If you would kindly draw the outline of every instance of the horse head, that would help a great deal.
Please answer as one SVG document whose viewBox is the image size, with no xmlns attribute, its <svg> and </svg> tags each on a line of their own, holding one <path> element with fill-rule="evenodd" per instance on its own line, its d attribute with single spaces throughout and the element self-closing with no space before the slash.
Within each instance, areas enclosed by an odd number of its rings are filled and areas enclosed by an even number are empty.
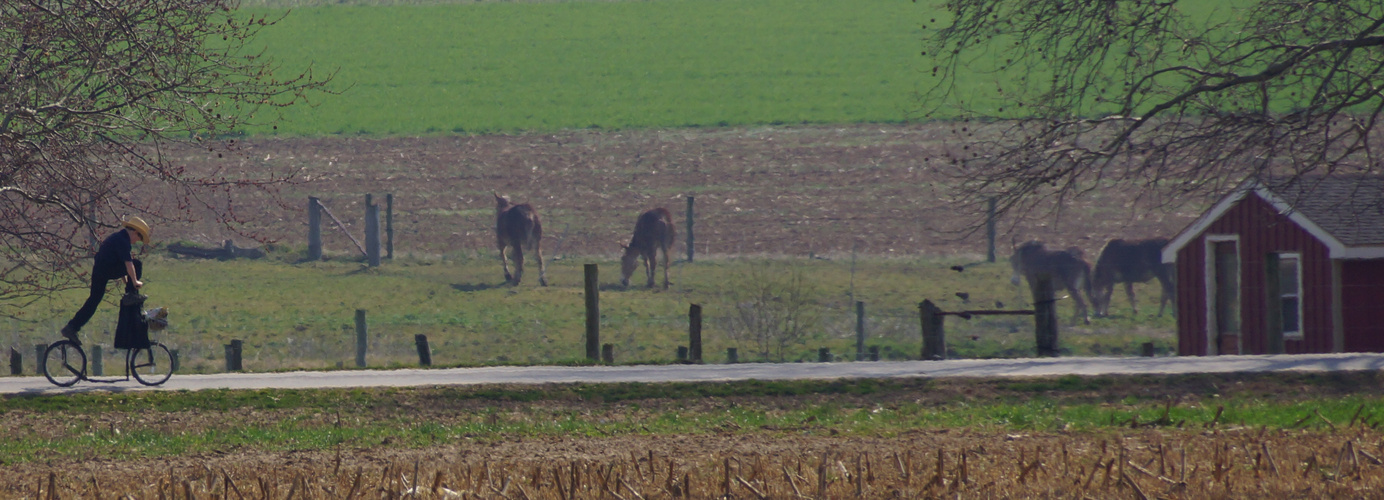
<svg viewBox="0 0 1384 500">
<path fill-rule="evenodd" d="M 1041 252 L 1044 248 L 1043 242 L 1037 240 L 1031 240 L 1020 245 L 1015 245 L 1012 253 L 1010 259 L 1012 273 L 1011 278 L 1011 284 L 1017 286 L 1020 284 L 1021 278 L 1027 268 L 1026 260 L 1030 258 L 1035 252 Z"/>
<path fill-rule="evenodd" d="M 629 286 L 630 279 L 639 264 L 638 259 L 640 254 L 637 249 L 626 244 L 622 243 L 620 245 L 623 251 L 621 262 L 621 285 L 627 287 Z"/>
<path fill-rule="evenodd" d="M 511 205 L 510 197 L 498 195 L 495 191 L 492 191 L 492 195 L 493 195 L 496 201 L 496 208 L 497 214 L 503 211 Z"/>
</svg>

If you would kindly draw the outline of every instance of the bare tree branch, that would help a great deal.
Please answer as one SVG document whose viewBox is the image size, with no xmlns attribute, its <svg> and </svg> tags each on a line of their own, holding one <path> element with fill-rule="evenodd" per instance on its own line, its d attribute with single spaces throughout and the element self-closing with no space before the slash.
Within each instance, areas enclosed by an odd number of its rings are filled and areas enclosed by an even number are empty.
<svg viewBox="0 0 1384 500">
<path fill-rule="evenodd" d="M 1231 4 L 1137 0 L 952 0 L 943 4 L 951 17 L 927 32 L 924 52 L 936 61 L 937 84 L 922 96 L 929 116 L 960 110 L 966 148 L 954 155 L 949 173 L 957 179 L 956 201 L 977 207 L 993 196 L 1001 212 L 1030 216 L 1052 216 L 1066 201 L 1100 190 L 1123 190 L 1136 197 L 1157 197 L 1166 208 L 1208 200 L 1250 177 L 1380 173 L 1378 117 L 1384 110 L 1384 4 L 1373 1 L 1264 0 Z"/>
<path fill-rule="evenodd" d="M 237 0 L 18 0 L 0 4 L 0 221 L 0 316 L 19 315 L 30 300 L 77 283 L 85 270 L 81 259 L 89 256 L 105 228 L 112 228 L 123 216 L 137 214 L 153 222 L 191 220 L 208 215 L 236 231 L 241 228 L 229 192 L 245 188 L 267 190 L 292 179 L 290 175 L 227 164 L 213 171 L 190 171 L 166 156 L 170 148 L 197 148 L 231 156 L 237 151 L 234 134 L 261 113 L 272 119 L 274 110 L 327 92 L 332 75 L 318 76 L 310 67 L 287 78 L 276 75 L 280 68 L 250 44 L 258 32 L 278 20 L 234 11 Z"/>
</svg>

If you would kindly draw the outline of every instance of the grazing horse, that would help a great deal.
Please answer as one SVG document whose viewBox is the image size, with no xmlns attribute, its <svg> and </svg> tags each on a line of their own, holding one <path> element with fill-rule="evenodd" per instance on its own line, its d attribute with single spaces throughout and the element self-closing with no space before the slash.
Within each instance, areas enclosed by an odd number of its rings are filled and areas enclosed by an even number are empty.
<svg viewBox="0 0 1384 500">
<path fill-rule="evenodd" d="M 513 204 L 508 197 L 493 193 L 496 201 L 496 236 L 505 279 L 515 285 L 520 283 L 524 269 L 524 249 L 527 247 L 536 250 L 539 267 L 539 282 L 541 286 L 547 286 L 545 265 L 541 248 L 542 227 L 538 211 L 530 204 Z M 511 276 L 507 261 L 506 252 L 507 248 L 512 249 L 513 259 L 515 263 L 515 273 Z"/>
<path fill-rule="evenodd" d="M 641 256 L 645 265 L 648 287 L 652 288 L 655 284 L 654 276 L 657 265 L 657 254 L 660 249 L 663 254 L 663 266 L 664 270 L 663 289 L 669 288 L 668 270 L 670 257 L 669 250 L 673 245 L 676 234 L 671 214 L 667 209 L 660 207 L 643 212 L 637 219 L 632 239 L 628 245 L 622 244 L 624 251 L 622 258 L 621 281 L 622 286 L 629 286 L 630 278 L 639 264 L 638 260 Z"/>
<path fill-rule="evenodd" d="M 1162 247 L 1170 241 L 1165 238 L 1153 238 L 1141 240 L 1112 239 L 1104 247 L 1097 261 L 1093 275 L 1091 301 L 1097 317 L 1107 316 L 1115 283 L 1123 283 L 1134 314 L 1139 314 L 1133 288 L 1133 283 L 1144 283 L 1156 278 L 1163 289 L 1158 314 L 1161 318 L 1166 305 L 1173 300 L 1174 295 L 1173 272 L 1172 265 L 1162 263 L 1161 258 Z"/>
<path fill-rule="evenodd" d="M 1089 325 L 1089 317 L 1086 304 L 1082 295 L 1090 296 L 1090 266 L 1083 260 L 1080 249 L 1071 249 L 1060 251 L 1047 250 L 1041 242 L 1034 240 L 1017 246 L 1010 258 L 1012 271 L 1011 284 L 1019 285 L 1021 275 L 1031 283 L 1037 275 L 1043 273 L 1050 274 L 1056 287 L 1065 287 L 1071 294 L 1075 302 L 1077 315 L 1082 318 L 1085 323 Z"/>
</svg>

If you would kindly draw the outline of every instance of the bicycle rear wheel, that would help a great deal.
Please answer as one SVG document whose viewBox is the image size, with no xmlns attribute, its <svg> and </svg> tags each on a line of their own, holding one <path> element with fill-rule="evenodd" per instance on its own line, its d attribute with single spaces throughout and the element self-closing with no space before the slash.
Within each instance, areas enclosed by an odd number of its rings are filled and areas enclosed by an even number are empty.
<svg viewBox="0 0 1384 500">
<path fill-rule="evenodd" d="M 75 343 L 69 340 L 62 340 L 50 344 L 46 350 L 42 362 L 42 370 L 46 378 L 52 383 L 60 387 L 69 387 L 85 377 L 86 359 L 84 351 Z"/>
<path fill-rule="evenodd" d="M 129 354 L 128 361 L 128 369 L 137 381 L 146 386 L 154 386 L 162 384 L 170 378 L 174 368 L 171 353 L 163 344 L 152 341 L 149 348 L 132 350 Z"/>
</svg>

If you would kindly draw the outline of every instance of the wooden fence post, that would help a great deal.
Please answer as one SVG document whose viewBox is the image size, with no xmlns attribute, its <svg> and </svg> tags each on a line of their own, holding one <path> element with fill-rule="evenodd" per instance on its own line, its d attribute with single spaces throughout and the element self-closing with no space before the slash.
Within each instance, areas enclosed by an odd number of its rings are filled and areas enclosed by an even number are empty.
<svg viewBox="0 0 1384 500">
<path fill-rule="evenodd" d="M 10 375 L 22 375 L 22 356 L 19 351 L 11 347 L 10 350 L 9 357 Z"/>
<path fill-rule="evenodd" d="M 987 262 L 991 263 L 996 262 L 995 244 L 996 236 L 996 198 L 990 197 L 987 202 L 986 237 L 987 235 Z"/>
<path fill-rule="evenodd" d="M 879 346 L 870 346 L 868 349 L 868 357 L 869 361 L 876 361 L 876 362 L 880 360 L 880 350 Z"/>
<path fill-rule="evenodd" d="M 865 329 L 865 303 L 862 301 L 857 301 L 856 304 L 856 361 L 861 361 L 866 359 L 865 348 L 865 340 L 866 336 Z"/>
<path fill-rule="evenodd" d="M 600 328 L 599 308 L 598 264 L 584 264 L 585 291 L 586 327 L 586 356 L 588 360 L 598 361 L 600 355 L 599 326 Z"/>
<path fill-rule="evenodd" d="M 321 215 L 321 205 L 318 198 L 314 197 L 309 197 L 308 206 L 308 221 L 309 221 L 307 261 L 317 261 L 322 259 L 322 254 L 323 250 L 322 246 L 321 225 L 322 220 Z"/>
<path fill-rule="evenodd" d="M 734 347 L 727 347 L 727 364 L 734 364 L 738 363 L 738 349 Z"/>
<path fill-rule="evenodd" d="M 703 363 L 703 351 L 701 331 L 702 329 L 702 307 L 697 304 L 691 304 L 689 308 L 689 361 L 693 363 Z"/>
<path fill-rule="evenodd" d="M 366 310 L 362 309 L 356 309 L 354 319 L 355 319 L 356 341 L 356 367 L 361 368 L 366 367 L 366 358 L 368 327 L 366 317 Z"/>
<path fill-rule="evenodd" d="M 91 365 L 93 374 L 97 376 L 104 376 L 103 357 L 103 348 L 101 344 L 93 345 Z"/>
<path fill-rule="evenodd" d="M 366 194 L 365 219 L 365 243 L 368 265 L 372 267 L 377 267 L 381 265 L 380 214 L 378 205 L 373 204 L 371 195 Z"/>
<path fill-rule="evenodd" d="M 170 349 L 171 367 L 171 372 L 175 372 L 179 370 L 180 364 L 179 349 Z"/>
<path fill-rule="evenodd" d="M 687 258 L 688 262 L 694 261 L 694 252 L 695 244 L 693 228 L 694 228 L 694 196 L 688 194 L 687 198 L 686 219 L 686 235 L 685 240 L 686 244 Z"/>
<path fill-rule="evenodd" d="M 946 348 L 943 322 L 944 318 L 939 308 L 929 300 L 925 300 L 919 305 L 923 345 L 920 359 L 927 360 L 941 360 L 946 358 Z"/>
<path fill-rule="evenodd" d="M 225 353 L 225 369 L 227 372 L 240 371 L 243 369 L 242 359 L 243 349 L 243 340 L 231 340 L 230 344 L 224 345 Z"/>
<path fill-rule="evenodd" d="M 35 361 L 35 374 L 42 375 L 43 373 L 43 366 L 44 358 L 48 344 L 34 344 L 36 354 Z"/>
<path fill-rule="evenodd" d="M 676 351 L 676 361 L 680 363 L 684 363 L 688 362 L 688 354 L 689 350 L 687 346 L 677 346 Z"/>
<path fill-rule="evenodd" d="M 832 356 L 830 352 L 830 348 L 826 347 L 818 348 L 818 361 L 823 363 L 830 362 L 833 360 Z"/>
<path fill-rule="evenodd" d="M 614 364 L 614 345 L 610 343 L 602 344 L 602 362 L 609 364 Z"/>
<path fill-rule="evenodd" d="M 1038 273 L 1030 283 L 1034 306 L 1036 349 L 1038 357 L 1056 357 L 1058 353 L 1058 319 L 1054 288 L 1051 273 Z"/>
<path fill-rule="evenodd" d="M 394 260 L 394 239 L 393 216 L 393 204 L 394 198 L 392 193 L 388 193 L 386 197 L 385 226 L 386 240 L 386 254 L 388 260 Z"/>
<path fill-rule="evenodd" d="M 430 347 L 426 334 L 415 334 L 415 340 L 416 348 L 419 359 L 420 366 L 432 366 Z"/>
</svg>

